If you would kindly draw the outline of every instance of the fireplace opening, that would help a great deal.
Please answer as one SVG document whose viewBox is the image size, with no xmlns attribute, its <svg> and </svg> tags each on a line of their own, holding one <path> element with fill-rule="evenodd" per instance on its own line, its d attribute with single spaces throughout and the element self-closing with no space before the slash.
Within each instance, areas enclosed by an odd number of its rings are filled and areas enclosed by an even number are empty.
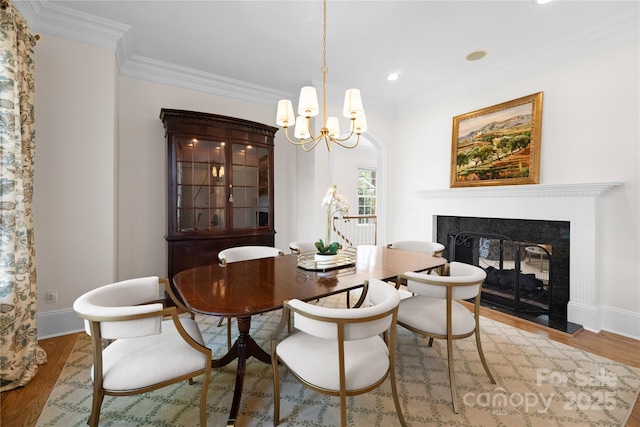
<svg viewBox="0 0 640 427">
<path fill-rule="evenodd" d="M 476 265 L 483 268 L 487 274 L 482 291 L 482 300 L 518 312 L 524 312 L 534 314 L 550 314 L 551 288 L 549 284 L 549 273 L 552 260 L 550 255 L 551 245 L 542 245 L 526 242 L 516 242 L 507 236 L 488 233 L 477 233 L 464 231 L 454 235 L 449 235 L 450 259 Z M 535 253 L 536 257 L 531 258 L 530 253 Z"/>
<path fill-rule="evenodd" d="M 567 306 L 569 299 L 569 222 L 513 219 L 437 216 L 437 239 L 446 246 L 444 255 L 448 260 L 464 262 L 482 267 L 487 274 L 482 293 L 482 305 L 570 333 L 575 332 L 581 326 L 567 321 Z"/>
</svg>

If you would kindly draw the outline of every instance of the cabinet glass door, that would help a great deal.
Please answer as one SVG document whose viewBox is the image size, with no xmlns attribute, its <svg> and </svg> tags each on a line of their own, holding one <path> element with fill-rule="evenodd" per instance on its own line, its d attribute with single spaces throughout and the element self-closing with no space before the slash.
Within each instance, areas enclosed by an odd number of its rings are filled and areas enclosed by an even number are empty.
<svg viewBox="0 0 640 427">
<path fill-rule="evenodd" d="M 178 138 L 175 145 L 176 149 L 176 212 L 177 230 L 182 231 L 207 230 L 225 230 L 226 199 L 225 194 L 225 142 L 184 138 Z"/>
<path fill-rule="evenodd" d="M 233 225 L 233 229 L 264 227 L 268 226 L 269 220 L 268 216 L 269 208 L 269 152 L 267 148 L 253 146 L 248 144 L 234 143 L 232 149 L 232 163 Z"/>
</svg>

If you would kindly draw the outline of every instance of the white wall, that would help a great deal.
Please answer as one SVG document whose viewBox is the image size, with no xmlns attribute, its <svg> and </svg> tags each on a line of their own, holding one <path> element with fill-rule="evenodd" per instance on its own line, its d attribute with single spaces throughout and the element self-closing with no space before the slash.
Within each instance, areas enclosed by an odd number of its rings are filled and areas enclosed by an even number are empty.
<svg viewBox="0 0 640 427">
<path fill-rule="evenodd" d="M 179 109 L 204 112 L 241 118 L 271 125 L 275 119 L 275 106 L 259 105 L 184 89 L 123 77 L 121 83 L 119 110 L 120 134 L 119 157 L 119 186 L 118 275 L 120 279 L 149 275 L 167 276 L 167 249 L 164 237 L 167 230 L 167 152 L 163 124 L 159 117 L 161 108 Z M 293 236 L 291 206 L 295 200 L 287 196 L 294 192 L 293 182 L 288 177 L 290 165 L 294 163 L 295 150 L 284 141 L 282 132 L 278 131 L 276 135 L 274 160 L 275 164 L 275 211 L 276 246 L 286 251 Z"/>
<path fill-rule="evenodd" d="M 597 229 L 599 246 L 596 271 L 600 305 L 603 311 L 602 328 L 616 332 L 625 330 L 618 319 L 631 317 L 638 323 L 632 327 L 637 331 L 640 324 L 640 307 L 639 168 L 640 164 L 639 47 L 637 40 L 571 60 L 563 65 L 480 91 L 398 120 L 394 144 L 396 157 L 390 167 L 395 179 L 390 194 L 390 207 L 394 204 L 391 236 L 394 240 L 417 236 L 428 238 L 420 227 L 421 202 L 414 191 L 448 188 L 451 145 L 451 123 L 454 116 L 537 92 L 544 91 L 543 110 L 540 184 L 622 181 L 625 185 L 600 196 Z M 468 206 L 469 215 L 473 217 L 474 207 Z"/>
<path fill-rule="evenodd" d="M 266 106 L 118 76 L 114 51 L 44 34 L 36 47 L 36 170 L 34 196 L 34 211 L 36 234 L 36 266 L 38 277 L 38 297 L 39 333 L 41 337 L 57 335 L 80 329 L 83 325 L 70 307 L 78 296 L 103 284 L 143 275 L 167 276 L 166 226 L 166 147 L 163 124 L 159 118 L 161 108 L 185 109 L 232 116 L 269 124 L 275 121 L 275 106 Z M 275 211 L 276 246 L 285 250 L 296 235 L 293 225 L 295 182 L 288 177 L 294 174 L 296 151 L 278 131 L 275 140 Z M 44 304 L 44 293 L 52 288 L 58 291 L 58 303 Z"/>
<path fill-rule="evenodd" d="M 81 326 L 70 307 L 77 296 L 102 284 L 144 274 L 166 275 L 166 169 L 166 158 L 162 123 L 158 118 L 161 107 L 202 111 L 239 117 L 270 124 L 275 116 L 275 108 L 118 76 L 113 52 L 44 34 L 36 47 L 36 174 L 34 204 L 41 337 L 73 330 L 67 322 L 71 318 L 77 328 Z M 388 151 L 379 184 L 388 201 L 380 210 L 387 213 L 388 241 L 422 235 L 420 201 L 414 191 L 448 188 L 451 139 L 451 121 L 453 116 L 544 90 L 541 183 L 623 181 L 625 185 L 602 196 L 598 228 L 601 257 L 597 270 L 601 305 L 606 309 L 602 327 L 616 332 L 620 312 L 640 317 L 638 168 L 639 164 L 638 41 L 572 61 L 564 65 L 456 99 L 397 120 L 368 113 L 371 135 Z M 283 249 L 311 228 L 322 226 L 307 219 L 323 215 L 318 206 L 326 188 L 338 177 L 331 169 L 326 153 L 318 152 L 310 157 L 288 144 L 281 130 L 276 134 L 275 205 L 276 246 Z M 59 303 L 44 305 L 42 296 L 47 289 L 58 289 Z"/>
<path fill-rule="evenodd" d="M 116 277 L 115 258 L 115 156 L 115 97 L 117 80 L 115 59 L 112 50 L 94 47 L 44 35 L 36 45 L 36 99 L 35 103 L 36 135 L 34 198 L 34 213 L 38 291 L 39 332 L 41 336 L 55 334 L 68 328 L 68 316 L 58 325 L 55 314 L 60 310 L 68 310 L 77 296 L 103 283 L 108 283 Z M 46 304 L 44 296 L 47 290 L 57 290 L 59 302 Z"/>
</svg>

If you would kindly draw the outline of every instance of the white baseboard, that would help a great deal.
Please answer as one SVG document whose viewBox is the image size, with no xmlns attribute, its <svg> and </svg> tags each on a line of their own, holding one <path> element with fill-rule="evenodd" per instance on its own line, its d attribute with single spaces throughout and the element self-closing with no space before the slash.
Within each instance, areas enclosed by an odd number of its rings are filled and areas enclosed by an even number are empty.
<svg viewBox="0 0 640 427">
<path fill-rule="evenodd" d="M 37 318 L 38 322 L 38 339 L 50 338 L 63 335 L 79 332 L 84 330 L 84 322 L 78 316 L 73 309 L 65 309 L 63 310 L 52 311 L 38 314 Z"/>
<path fill-rule="evenodd" d="M 567 309 L 568 321 L 581 325 L 587 330 L 594 332 L 599 332 L 603 330 L 634 339 L 640 340 L 640 313 L 620 309 L 606 306 L 596 307 L 573 302 L 569 302 Z"/>
<path fill-rule="evenodd" d="M 598 308 L 593 306 L 570 301 L 567 306 L 567 321 L 583 326 L 587 330 L 594 332 L 598 332 L 602 329 L 600 319 L 600 314 Z"/>
<path fill-rule="evenodd" d="M 602 329 L 619 335 L 640 340 L 640 313 L 620 309 L 606 306 L 601 306 L 601 317 Z"/>
</svg>

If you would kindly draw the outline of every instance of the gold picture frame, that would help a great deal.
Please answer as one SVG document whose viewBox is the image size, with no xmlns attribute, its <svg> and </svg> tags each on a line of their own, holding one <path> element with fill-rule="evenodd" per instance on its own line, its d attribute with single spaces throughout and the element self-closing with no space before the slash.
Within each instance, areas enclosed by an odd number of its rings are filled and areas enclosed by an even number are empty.
<svg viewBox="0 0 640 427">
<path fill-rule="evenodd" d="M 539 184 L 539 173 L 541 134 L 542 104 L 543 91 L 530 95 L 454 117 L 453 121 L 451 163 L 451 187 L 465 187 L 528 184 Z"/>
</svg>

